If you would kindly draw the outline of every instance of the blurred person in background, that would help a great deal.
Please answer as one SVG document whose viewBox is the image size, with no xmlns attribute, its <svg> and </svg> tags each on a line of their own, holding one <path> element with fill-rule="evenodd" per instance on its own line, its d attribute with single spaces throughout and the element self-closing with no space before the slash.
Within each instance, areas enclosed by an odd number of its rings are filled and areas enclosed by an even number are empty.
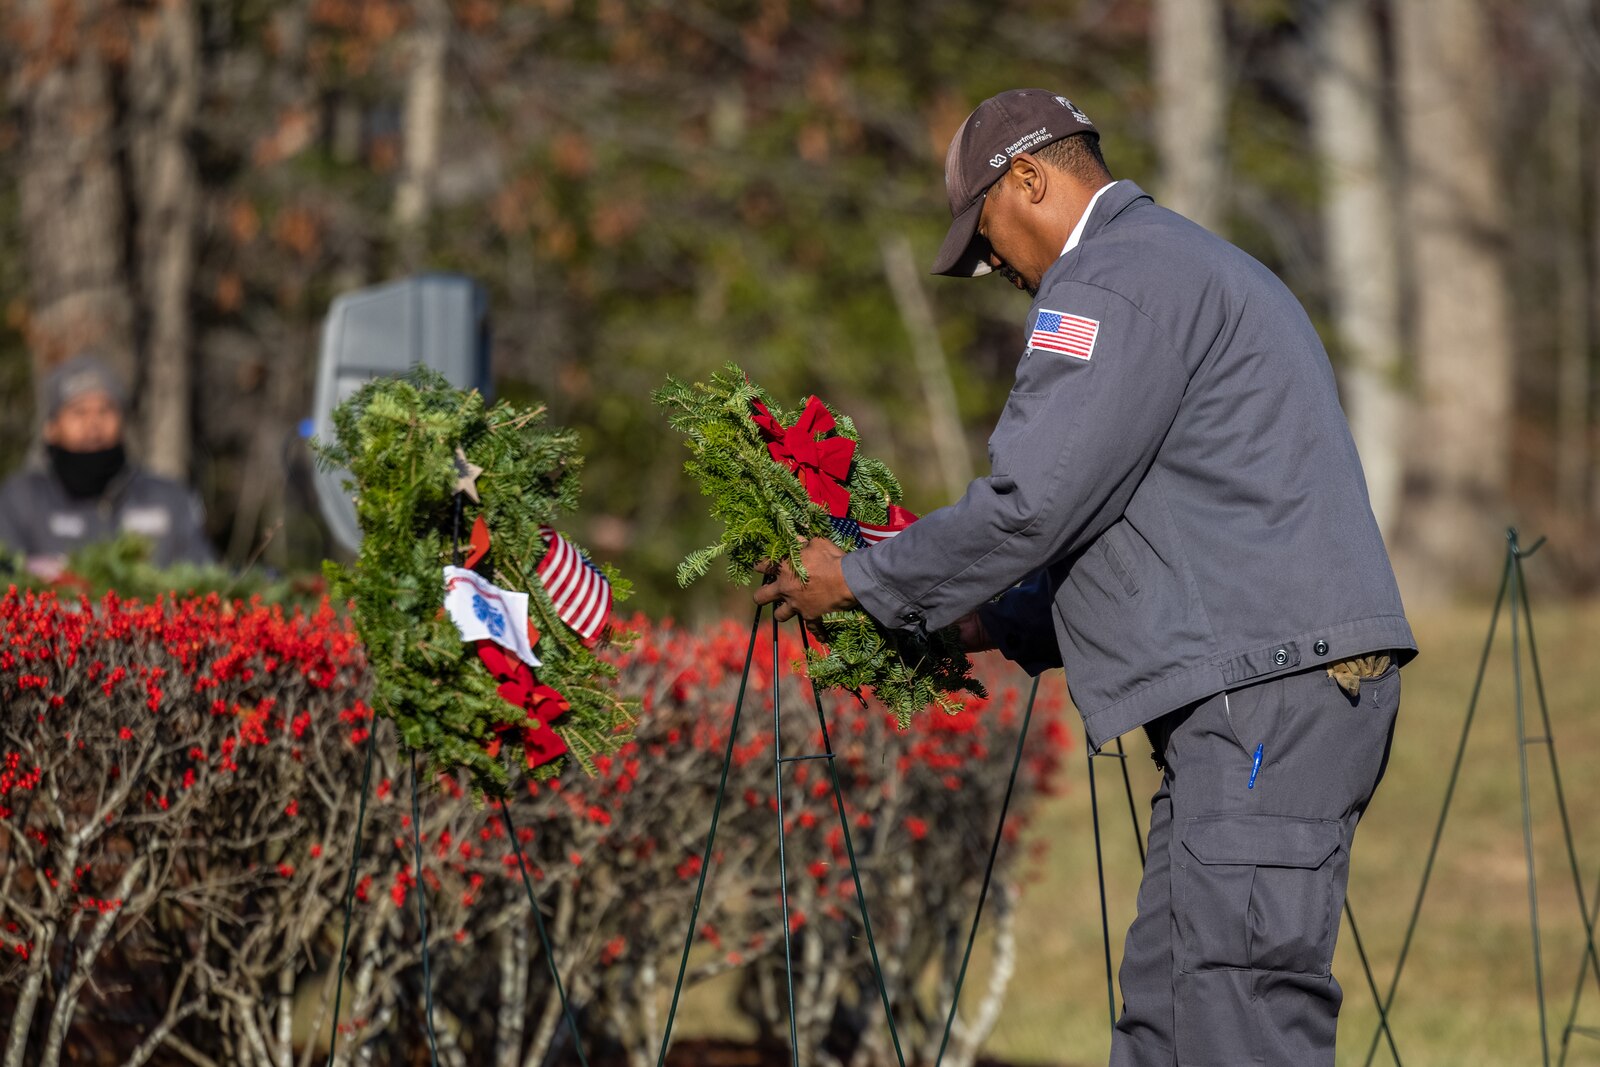
<svg viewBox="0 0 1600 1067">
<path fill-rule="evenodd" d="M 92 354 L 81 354 L 55 368 L 46 379 L 42 393 L 43 426 L 40 443 L 23 466 L 0 486 L 0 549 L 23 556 L 27 571 L 48 581 L 59 577 L 73 551 L 131 533 L 151 543 L 151 560 L 157 565 L 212 562 L 216 556 L 204 533 L 204 514 L 197 496 L 181 484 L 146 471 L 128 460 L 124 444 L 126 392 L 119 378 Z"/>
</svg>

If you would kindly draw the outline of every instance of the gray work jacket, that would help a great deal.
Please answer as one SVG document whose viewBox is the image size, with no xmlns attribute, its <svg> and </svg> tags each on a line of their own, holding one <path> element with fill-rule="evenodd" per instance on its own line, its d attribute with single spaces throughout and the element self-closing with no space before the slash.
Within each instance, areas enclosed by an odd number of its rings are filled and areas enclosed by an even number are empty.
<svg viewBox="0 0 1600 1067">
<path fill-rule="evenodd" d="M 215 552 L 205 536 L 202 506 L 194 493 L 178 483 L 151 473 L 130 463 L 97 498 L 81 499 L 70 496 L 42 458 L 34 456 L 25 467 L 0 484 L 0 546 L 27 556 L 68 555 L 85 546 L 112 540 L 123 533 L 139 535 L 152 543 L 152 562 L 161 567 L 180 562 L 203 563 L 215 561 Z"/>
<path fill-rule="evenodd" d="M 1060 664 L 1094 747 L 1158 716 L 1228 689 L 1367 652 L 1394 649 L 1407 661 L 1416 649 L 1323 346 L 1298 301 L 1270 271 L 1239 249 L 1154 202 L 1136 184 L 1122 180 L 1103 192 L 1086 220 L 1080 242 L 1046 271 L 1028 318 L 1029 342 L 989 448 L 992 474 L 974 480 L 961 501 L 930 513 L 897 536 L 844 558 L 844 575 L 854 595 L 874 618 L 890 626 L 938 629 L 1004 592 L 980 613 L 1000 649 L 1034 673 Z"/>
</svg>

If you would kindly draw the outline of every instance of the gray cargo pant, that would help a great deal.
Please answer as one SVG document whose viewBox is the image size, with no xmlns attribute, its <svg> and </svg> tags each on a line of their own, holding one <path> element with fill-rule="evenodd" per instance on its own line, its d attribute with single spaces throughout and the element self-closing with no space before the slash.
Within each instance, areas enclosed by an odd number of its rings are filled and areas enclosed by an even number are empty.
<svg viewBox="0 0 1600 1067">
<path fill-rule="evenodd" d="M 1347 884 L 1349 853 L 1355 828 L 1385 770 L 1400 693 L 1399 669 L 1391 667 L 1351 697 L 1323 670 L 1308 671 L 1217 696 L 1159 719 L 1148 727 L 1164 779 L 1152 802 L 1148 857 L 1120 972 L 1124 1010 L 1113 1034 L 1110 1067 L 1332 1067 L 1341 990 L 1330 969 Z M 1250 785 L 1258 745 L 1263 759 Z"/>
</svg>

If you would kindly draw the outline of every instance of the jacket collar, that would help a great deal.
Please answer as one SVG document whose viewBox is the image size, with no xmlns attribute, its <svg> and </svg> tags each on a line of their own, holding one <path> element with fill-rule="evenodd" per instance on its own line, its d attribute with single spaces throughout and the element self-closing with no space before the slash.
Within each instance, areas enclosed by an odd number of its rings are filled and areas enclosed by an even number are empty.
<svg viewBox="0 0 1600 1067">
<path fill-rule="evenodd" d="M 1081 241 L 1087 223 L 1101 197 L 1116 185 L 1116 181 L 1110 181 L 1099 188 L 1092 196 L 1073 228 L 1059 255 L 1063 256 L 1075 249 Z"/>
<path fill-rule="evenodd" d="M 1124 211 L 1140 200 L 1153 201 L 1133 180 L 1122 179 L 1114 182 L 1100 190 L 1091 201 L 1080 224 L 1081 229 L 1075 232 L 1078 238 L 1076 242 L 1069 241 L 1069 246 L 1063 250 L 1063 255 L 1071 251 L 1084 241 L 1091 239 Z"/>
<path fill-rule="evenodd" d="M 1080 219 L 1081 231 L 1074 230 L 1079 240 L 1075 243 L 1069 240 L 1068 245 L 1046 271 L 1040 283 L 1040 292 L 1044 291 L 1047 280 L 1075 258 L 1074 254 L 1083 243 L 1092 239 L 1125 211 L 1140 202 L 1153 203 L 1153 199 L 1131 180 L 1119 180 L 1100 190 L 1086 209 L 1085 217 Z"/>
</svg>

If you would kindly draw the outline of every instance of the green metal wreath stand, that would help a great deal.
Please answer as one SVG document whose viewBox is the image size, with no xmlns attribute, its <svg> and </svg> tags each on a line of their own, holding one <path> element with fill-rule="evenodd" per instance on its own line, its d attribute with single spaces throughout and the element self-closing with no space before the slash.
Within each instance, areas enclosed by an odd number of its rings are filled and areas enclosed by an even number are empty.
<svg viewBox="0 0 1600 1067">
<path fill-rule="evenodd" d="M 1561 1031 L 1557 1062 L 1565 1065 L 1573 1037 L 1600 1038 L 1600 1029 L 1576 1025 L 1581 997 L 1590 972 L 1600 985 L 1600 954 L 1596 948 L 1595 928 L 1600 917 L 1600 887 L 1592 902 L 1586 895 L 1562 781 L 1538 652 L 1523 563 L 1546 543 L 1543 537 L 1527 548 L 1521 547 L 1516 529 L 1508 527 L 1502 577 L 1465 716 L 1457 750 L 1417 892 L 1387 993 L 1380 999 L 1373 983 L 1383 1033 L 1387 1035 L 1389 1016 L 1410 951 L 1454 796 L 1503 607 L 1509 607 L 1516 738 L 1520 777 L 1522 826 L 1526 857 L 1531 946 L 1536 996 L 1539 1012 L 1542 1064 L 1549 1067 L 1554 1053 L 1549 1032 L 1534 851 L 1528 747 L 1538 745 L 1546 748 L 1555 799 L 1579 914 L 1583 924 L 1585 943 L 1566 1024 Z M 1525 705 L 1522 644 L 1525 637 L 1534 682 L 1542 733 L 1530 736 Z M 1375 1030 L 1364 1063 L 1370 1067 L 1378 1050 L 1379 1034 Z M 1390 1035 L 1388 1047 L 1397 1067 L 1401 1064 Z"/>
<path fill-rule="evenodd" d="M 351 862 L 345 891 L 343 925 L 338 963 L 335 976 L 335 995 L 327 1064 L 335 1063 L 349 934 L 353 910 L 355 884 L 361 856 L 361 845 L 377 731 L 375 722 L 368 734 Z M 553 949 L 529 875 L 529 863 L 511 818 L 510 809 L 503 796 L 495 798 L 501 819 L 518 860 L 518 867 L 535 923 L 545 961 L 552 977 L 580 1065 L 588 1067 L 579 1033 L 554 956 Z M 411 750 L 411 794 L 416 886 L 423 970 L 425 1006 L 425 1026 L 429 1042 L 430 1064 L 437 1067 L 437 1042 L 433 1017 L 433 998 L 426 904 L 426 888 L 421 869 L 420 808 L 416 751 Z"/>
<path fill-rule="evenodd" d="M 790 1028 L 791 1064 L 800 1067 L 796 1021 L 793 968 L 789 918 L 787 858 L 782 786 L 785 765 L 812 760 L 822 760 L 827 767 L 876 982 L 899 1067 L 906 1065 L 898 1029 L 884 978 L 849 827 L 849 821 L 819 689 L 812 683 L 812 693 L 823 745 L 822 751 L 785 755 L 782 748 L 780 687 L 782 674 L 779 647 L 779 624 L 774 614 L 771 624 L 773 724 L 774 743 L 773 766 L 777 814 L 779 868 Z M 706 842 L 683 949 L 657 1061 L 658 1067 L 665 1067 L 673 1025 L 697 925 L 698 916 L 713 857 L 716 834 L 764 608 L 757 608 L 753 617 L 748 648 Z M 963 985 L 990 884 L 1038 690 L 1036 679 L 1027 703 L 998 824 L 991 846 L 971 928 L 956 982 L 938 1056 L 941 1062 L 950 1038 Z M 804 648 L 811 646 L 808 631 L 797 619 Z"/>
</svg>

